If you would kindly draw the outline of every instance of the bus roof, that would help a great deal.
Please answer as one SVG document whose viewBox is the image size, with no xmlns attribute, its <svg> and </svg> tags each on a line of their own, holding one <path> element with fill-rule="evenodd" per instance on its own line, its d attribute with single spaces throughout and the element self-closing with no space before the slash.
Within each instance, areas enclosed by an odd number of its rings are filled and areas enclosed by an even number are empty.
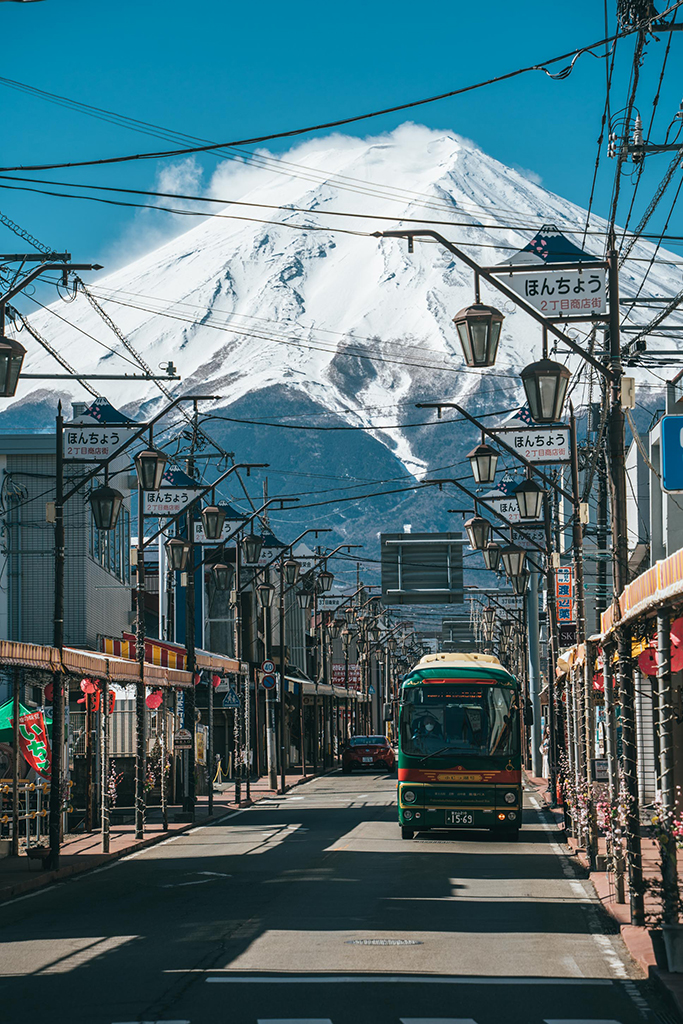
<svg viewBox="0 0 683 1024">
<path fill-rule="evenodd" d="M 493 666 L 502 667 L 498 658 L 493 655 L 478 653 L 440 652 L 436 653 L 424 655 L 414 668 L 416 669 L 428 667 L 436 667 L 438 663 L 454 667 L 461 664 L 468 665 L 475 663 L 480 663 Z"/>
<path fill-rule="evenodd" d="M 425 655 L 406 675 L 403 680 L 404 685 L 414 685 L 424 682 L 448 682 L 461 677 L 463 673 L 472 674 L 483 681 L 487 676 L 490 680 L 506 686 L 518 686 L 517 681 L 495 656 L 478 653 L 438 652 L 440 653 Z"/>
</svg>

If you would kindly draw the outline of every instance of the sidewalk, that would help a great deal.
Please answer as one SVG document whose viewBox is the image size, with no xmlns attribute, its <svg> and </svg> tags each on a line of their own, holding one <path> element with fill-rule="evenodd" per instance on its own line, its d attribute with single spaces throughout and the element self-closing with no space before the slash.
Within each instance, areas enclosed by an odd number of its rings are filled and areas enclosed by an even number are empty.
<svg viewBox="0 0 683 1024">
<path fill-rule="evenodd" d="M 90 833 L 66 835 L 61 849 L 59 870 L 55 871 L 44 870 L 39 861 L 31 860 L 23 853 L 17 858 L 7 857 L 0 859 L 0 902 L 28 893 L 71 875 L 92 869 L 158 843 L 172 835 L 181 834 L 199 826 L 216 821 L 227 814 L 248 806 L 243 784 L 241 805 L 234 802 L 234 783 L 225 785 L 223 792 L 214 792 L 213 816 L 208 815 L 208 796 L 197 798 L 194 822 L 174 821 L 174 816 L 181 816 L 182 808 L 178 805 L 169 805 L 168 812 L 169 826 L 167 832 L 163 830 L 160 806 L 150 806 L 147 810 L 144 840 L 135 840 L 133 824 L 113 825 L 110 831 L 110 853 L 101 853 L 101 836 L 99 830 Z M 251 804 L 277 794 L 269 788 L 267 777 L 251 782 Z M 290 774 L 286 776 L 285 791 L 327 773 L 320 772 L 316 774 Z"/>
<path fill-rule="evenodd" d="M 613 876 L 607 871 L 590 871 L 588 860 L 584 852 L 570 836 L 565 839 L 573 856 L 586 872 L 594 886 L 602 907 L 619 926 L 621 936 L 631 956 L 654 984 L 670 1009 L 679 1020 L 683 1021 L 683 974 L 671 973 L 658 967 L 650 933 L 647 927 L 634 926 L 630 922 L 630 905 L 628 901 L 628 880 L 625 878 L 626 894 L 626 903 L 617 903 Z M 547 791 L 548 780 L 534 777 L 525 773 L 526 780 L 536 791 L 537 796 L 546 804 L 547 812 L 555 818 L 558 829 L 563 832 L 564 817 L 562 810 L 549 808 L 550 795 Z M 654 840 L 642 838 L 643 872 L 646 879 L 658 875 L 658 849 Z M 600 838 L 598 853 L 605 855 L 605 840 Z M 679 855 L 679 874 L 681 873 L 680 854 Z"/>
</svg>

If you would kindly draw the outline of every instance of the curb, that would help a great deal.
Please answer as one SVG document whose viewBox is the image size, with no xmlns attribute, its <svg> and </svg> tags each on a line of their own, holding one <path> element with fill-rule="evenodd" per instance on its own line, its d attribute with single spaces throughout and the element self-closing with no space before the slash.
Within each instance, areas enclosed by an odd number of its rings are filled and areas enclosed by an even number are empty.
<svg viewBox="0 0 683 1024">
<path fill-rule="evenodd" d="M 597 893 L 602 909 L 618 927 L 620 936 L 634 962 L 639 966 L 677 1024 L 683 1024 L 683 975 L 677 975 L 661 970 L 644 959 L 641 952 L 637 948 L 637 943 L 633 941 L 634 937 L 640 938 L 647 930 L 621 921 L 613 911 L 612 907 L 602 899 L 584 852 L 573 849 L 566 836 L 565 841 L 571 850 L 570 855 L 584 871 L 585 877 L 592 881 Z M 545 811 L 559 818 L 561 811 L 550 808 L 544 794 L 527 776 L 527 783 L 545 803 Z M 563 831 L 559 823 L 558 828 Z"/>
<path fill-rule="evenodd" d="M 268 791 L 249 802 L 243 801 L 238 806 L 234 806 L 219 813 L 197 819 L 171 831 L 161 833 L 139 841 L 113 852 L 97 854 L 97 862 L 84 865 L 75 864 L 42 874 L 30 879 L 0 890 L 0 905 L 17 896 L 43 888 L 53 883 L 72 876 L 94 870 L 104 865 L 123 858 L 137 851 L 151 847 L 165 841 L 171 836 L 178 836 L 186 833 L 195 828 L 210 824 L 231 816 L 240 810 L 256 804 L 271 795 L 273 791 Z M 285 792 L 318 778 L 332 774 L 337 769 L 333 768 L 323 773 L 303 776 L 295 782 L 286 786 Z"/>
<path fill-rule="evenodd" d="M 664 972 L 655 966 L 650 965 L 647 972 L 649 981 L 653 986 L 659 996 L 665 1004 L 666 1008 L 678 1024 L 683 1024 L 683 993 L 679 992 L 665 980 L 665 977 L 679 979 L 680 975 L 672 975 L 667 972 Z"/>
</svg>

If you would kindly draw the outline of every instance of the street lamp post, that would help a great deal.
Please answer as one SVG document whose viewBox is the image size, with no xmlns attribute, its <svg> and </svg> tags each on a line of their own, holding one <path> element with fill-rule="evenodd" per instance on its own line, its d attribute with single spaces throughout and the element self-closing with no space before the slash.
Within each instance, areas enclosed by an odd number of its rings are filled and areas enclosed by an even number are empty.
<svg viewBox="0 0 683 1024">
<path fill-rule="evenodd" d="M 631 636 L 629 628 L 619 625 L 618 600 L 628 582 L 628 556 L 624 414 L 621 405 L 621 384 L 623 373 L 621 357 L 619 296 L 619 258 L 614 232 L 610 236 L 606 261 L 595 261 L 592 266 L 607 267 L 609 295 L 609 357 L 607 365 L 589 352 L 503 282 L 436 231 L 425 229 L 401 230 L 373 232 L 375 237 L 407 237 L 411 248 L 415 237 L 431 237 L 474 271 L 476 281 L 480 275 L 538 322 L 546 331 L 551 333 L 597 372 L 609 391 L 608 440 L 608 463 L 613 541 L 613 582 L 617 612 L 615 626 L 618 656 L 618 671 L 622 704 L 622 739 L 623 761 L 628 808 L 626 828 L 631 896 L 631 923 L 639 927 L 644 921 L 643 882 L 635 723 L 635 700 L 631 654 Z M 527 393 L 530 403 L 537 401 L 537 411 L 546 423 L 552 407 L 557 410 L 559 397 L 566 393 L 565 374 L 556 368 L 536 365 L 527 369 L 526 377 L 531 389 Z"/>
</svg>

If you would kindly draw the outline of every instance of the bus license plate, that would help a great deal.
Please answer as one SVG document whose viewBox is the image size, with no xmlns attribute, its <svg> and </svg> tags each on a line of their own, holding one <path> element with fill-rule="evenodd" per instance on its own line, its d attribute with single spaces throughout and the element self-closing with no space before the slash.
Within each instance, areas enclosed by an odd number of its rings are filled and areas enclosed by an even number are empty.
<svg viewBox="0 0 683 1024">
<path fill-rule="evenodd" d="M 446 824 L 463 825 L 471 825 L 474 821 L 473 814 L 469 812 L 459 811 L 448 811 L 446 814 Z"/>
<path fill-rule="evenodd" d="M 362 759 L 363 763 L 372 763 L 373 759 L 372 757 L 363 757 Z"/>
</svg>

